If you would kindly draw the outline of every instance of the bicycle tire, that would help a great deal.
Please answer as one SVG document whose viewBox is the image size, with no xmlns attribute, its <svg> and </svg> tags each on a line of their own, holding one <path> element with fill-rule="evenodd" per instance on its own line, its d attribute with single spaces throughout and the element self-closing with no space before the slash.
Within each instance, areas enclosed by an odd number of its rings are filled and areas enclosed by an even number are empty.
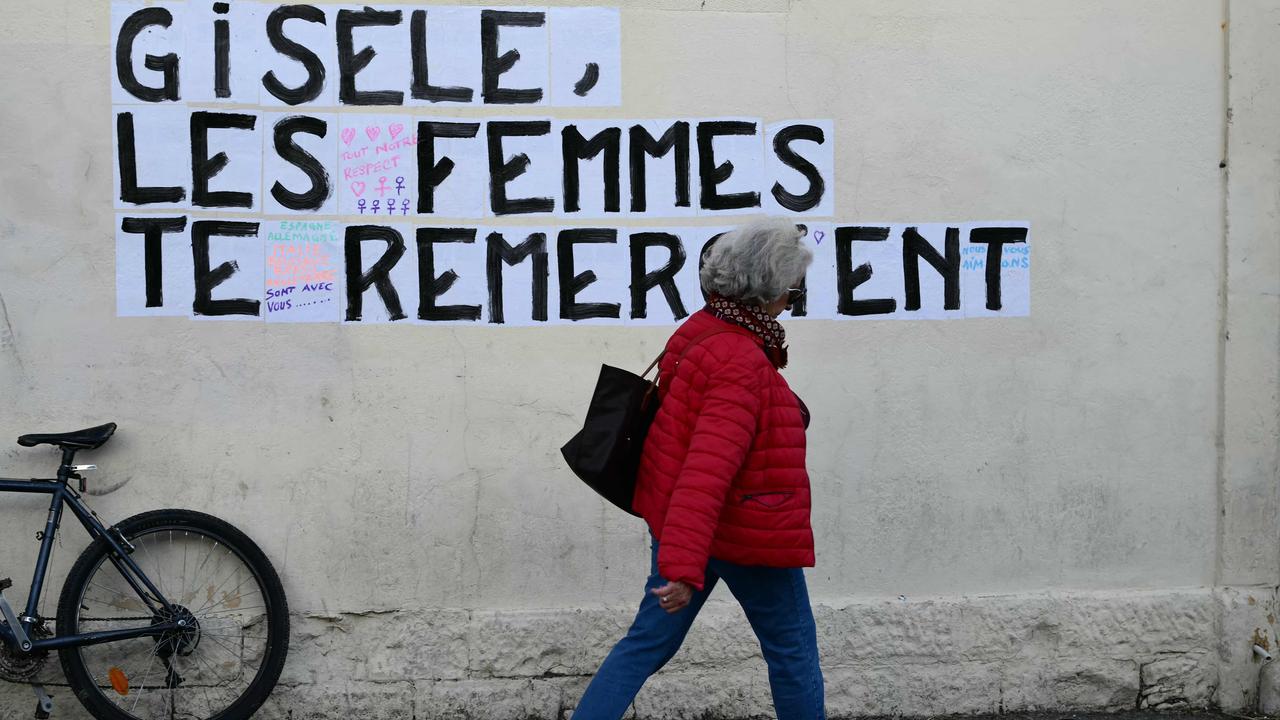
<svg viewBox="0 0 1280 720">
<path fill-rule="evenodd" d="M 256 619 L 248 626 L 225 610 L 192 611 L 197 628 L 182 639 L 142 638 L 90 646 L 63 648 L 58 651 L 68 684 L 86 710 L 98 720 L 149 720 L 153 717 L 177 715 L 176 709 L 203 688 L 205 699 L 209 699 L 208 685 L 197 685 L 201 674 L 223 680 L 211 659 L 203 659 L 208 672 L 200 670 L 202 644 L 206 656 L 227 647 L 235 660 L 236 632 L 240 633 L 239 647 L 242 654 L 248 634 L 244 631 L 260 623 Z M 268 623 L 262 639 L 261 663 L 243 691 L 239 691 L 220 709 L 210 698 L 208 716 L 184 709 L 180 716 L 210 720 L 244 720 L 258 710 L 276 686 L 287 655 L 289 640 L 289 616 L 286 598 L 276 571 L 257 545 L 234 526 L 214 516 L 189 510 L 165 509 L 138 514 L 116 525 L 122 534 L 139 549 L 131 554 L 150 578 L 142 552 L 168 535 L 170 550 L 174 545 L 174 533 L 183 533 L 178 540 L 183 549 L 183 589 L 171 603 L 195 605 L 206 586 L 192 582 L 190 595 L 185 592 L 189 543 L 212 544 L 196 574 L 201 574 L 217 547 L 226 549 L 226 556 L 243 564 L 246 578 L 233 590 L 240 599 L 242 586 L 253 579 L 262 598 L 261 613 L 251 613 Z M 92 584 L 96 592 L 103 586 L 94 580 L 124 580 L 107 558 L 110 546 L 100 538 L 84 550 L 65 579 L 58 606 L 57 625 L 59 636 L 92 631 L 89 618 L 80 613 L 96 601 L 85 598 Z M 137 690 L 132 709 L 127 709 L 128 683 L 123 694 L 115 687 L 117 666 L 108 672 L 108 679 L 95 681 L 95 672 L 86 664 L 85 654 L 98 648 L 111 648 L 124 642 L 152 644 L 141 646 L 141 653 L 152 647 L 147 676 Z M 152 690 L 161 693 L 168 689 L 168 714 L 135 714 L 143 693 Z M 156 656 L 169 668 L 165 688 L 147 686 Z M 175 665 L 182 658 L 183 672 L 198 679 L 185 687 Z M 222 588 L 209 584 L 207 592 L 210 603 Z M 152 579 L 167 597 L 163 576 Z M 147 695 L 151 707 L 164 694 Z M 116 622 L 130 620 L 137 626 L 136 618 L 104 618 Z M 208 628 L 217 627 L 232 634 L 218 635 Z M 225 559 L 219 548 L 216 557 L 220 568 Z M 239 627 L 222 627 L 219 622 L 237 623 Z M 179 700 L 179 690 L 192 692 Z M 145 611 L 135 594 L 134 605 Z M 110 603 L 129 606 L 123 599 Z M 167 685 L 174 676 L 177 684 Z M 162 564 L 156 560 L 157 574 Z"/>
</svg>

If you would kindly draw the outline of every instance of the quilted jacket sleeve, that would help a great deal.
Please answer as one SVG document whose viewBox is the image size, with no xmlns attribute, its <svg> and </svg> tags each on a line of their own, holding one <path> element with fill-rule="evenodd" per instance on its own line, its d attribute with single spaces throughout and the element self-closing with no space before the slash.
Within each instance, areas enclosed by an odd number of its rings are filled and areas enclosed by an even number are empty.
<svg viewBox="0 0 1280 720">
<path fill-rule="evenodd" d="M 688 452 L 672 493 L 659 545 L 659 574 L 669 581 L 683 581 L 700 590 L 704 584 L 704 571 L 717 525 L 729 488 L 745 460 L 754 438 L 761 402 L 759 374 L 743 353 L 733 353 L 732 348 L 720 347 L 706 352 L 698 371 L 708 373 L 700 410 L 692 424 L 692 432 Z"/>
</svg>

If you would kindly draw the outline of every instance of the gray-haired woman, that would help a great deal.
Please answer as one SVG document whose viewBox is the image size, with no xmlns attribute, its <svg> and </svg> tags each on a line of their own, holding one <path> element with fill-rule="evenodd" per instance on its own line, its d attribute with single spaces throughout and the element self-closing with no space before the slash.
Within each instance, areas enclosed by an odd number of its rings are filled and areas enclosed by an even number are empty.
<svg viewBox="0 0 1280 720">
<path fill-rule="evenodd" d="M 708 305 L 692 315 L 669 339 L 660 369 L 665 393 L 644 447 L 633 506 L 645 519 L 652 536 L 651 565 L 644 597 L 628 634 L 613 648 L 587 689 L 573 716 L 577 720 L 620 719 L 644 682 L 676 653 L 702 604 L 722 579 L 746 612 L 766 660 L 775 709 L 780 719 L 824 719 L 824 694 L 813 618 L 802 568 L 814 565 L 810 488 L 805 466 L 807 410 L 777 371 L 786 365 L 785 332 L 775 318 L 802 295 L 803 279 L 812 256 L 796 226 L 781 220 L 760 220 L 725 234 L 707 252 L 700 276 Z"/>
</svg>

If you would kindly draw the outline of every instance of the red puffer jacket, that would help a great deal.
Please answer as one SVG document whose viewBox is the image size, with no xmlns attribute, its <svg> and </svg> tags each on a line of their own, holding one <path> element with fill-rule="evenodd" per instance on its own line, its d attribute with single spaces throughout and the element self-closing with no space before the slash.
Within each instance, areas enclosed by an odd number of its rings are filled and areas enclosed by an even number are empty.
<svg viewBox="0 0 1280 720">
<path fill-rule="evenodd" d="M 709 556 L 739 564 L 805 568 L 814 564 L 814 545 L 810 520 L 811 496 L 805 464 L 806 442 L 799 401 L 762 351 L 763 341 L 750 331 L 716 318 L 704 309 L 693 314 L 669 340 L 660 367 L 665 394 L 644 446 L 633 505 L 659 540 L 659 573 L 668 581 L 682 581 L 702 590 L 705 568 Z M 676 369 L 677 361 L 692 341 L 710 330 L 730 330 L 706 338 L 688 350 Z"/>
</svg>

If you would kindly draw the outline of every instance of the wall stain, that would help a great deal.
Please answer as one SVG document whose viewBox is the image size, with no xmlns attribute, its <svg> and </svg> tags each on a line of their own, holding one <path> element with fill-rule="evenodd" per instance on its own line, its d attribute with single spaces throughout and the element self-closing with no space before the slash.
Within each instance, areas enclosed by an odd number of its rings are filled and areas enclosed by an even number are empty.
<svg viewBox="0 0 1280 720">
<path fill-rule="evenodd" d="M 1252 643 L 1270 652 L 1271 646 L 1269 635 L 1260 628 L 1255 628 L 1255 629 L 1252 639 Z"/>
<path fill-rule="evenodd" d="M 104 496 L 115 492 L 122 488 L 132 480 L 133 476 L 131 474 L 113 485 L 98 485 L 90 483 L 86 488 L 85 494 L 91 496 Z"/>
<path fill-rule="evenodd" d="M 3 334 L 0 334 L 0 348 L 11 348 L 13 356 L 18 365 L 20 371 L 25 378 L 25 367 L 20 354 L 15 336 L 7 310 L 7 306 L 4 301 L 3 295 L 0 295 L 0 316 L 3 320 Z"/>
</svg>

